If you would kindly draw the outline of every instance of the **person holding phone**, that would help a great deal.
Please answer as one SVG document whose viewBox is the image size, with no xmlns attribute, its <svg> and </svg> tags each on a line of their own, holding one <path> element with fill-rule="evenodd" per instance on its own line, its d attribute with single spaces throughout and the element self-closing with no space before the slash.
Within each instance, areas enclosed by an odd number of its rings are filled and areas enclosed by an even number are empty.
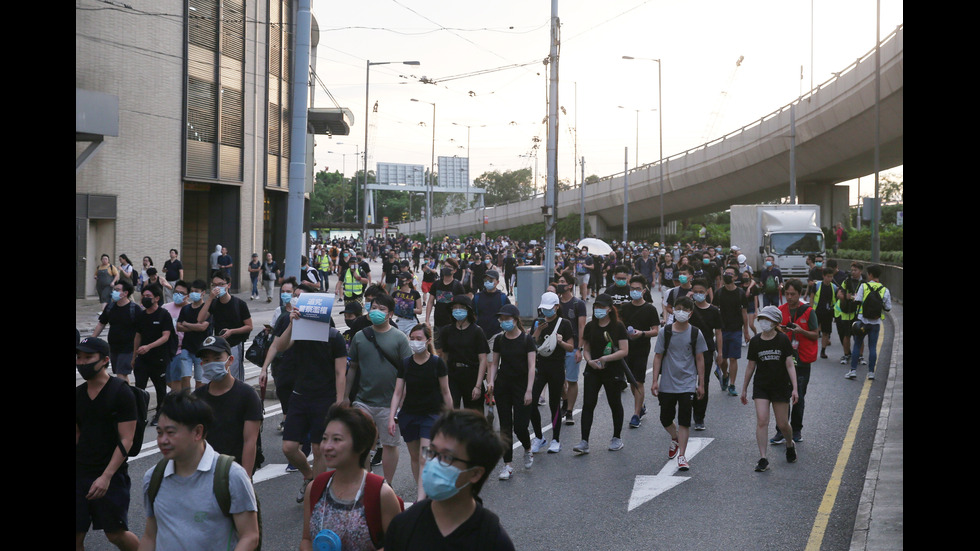
<svg viewBox="0 0 980 551">
<path fill-rule="evenodd" d="M 779 307 L 784 325 L 779 327 L 790 338 L 796 361 L 795 373 L 799 398 L 791 407 L 790 416 L 794 442 L 802 441 L 803 416 L 805 405 L 805 397 L 811 370 L 811 365 L 817 358 L 819 331 L 818 319 L 812 307 L 800 300 L 804 287 L 800 279 L 791 279 L 785 282 L 783 291 L 786 302 Z M 782 433 L 777 433 L 769 442 L 773 444 L 781 444 L 785 441 Z"/>
</svg>

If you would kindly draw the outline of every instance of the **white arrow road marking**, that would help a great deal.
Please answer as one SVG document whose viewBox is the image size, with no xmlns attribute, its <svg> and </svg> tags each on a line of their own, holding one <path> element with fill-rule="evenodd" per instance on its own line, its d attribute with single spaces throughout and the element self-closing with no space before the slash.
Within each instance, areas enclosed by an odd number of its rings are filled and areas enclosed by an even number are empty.
<svg viewBox="0 0 980 551">
<path fill-rule="evenodd" d="M 685 481 L 691 477 L 684 477 L 672 476 L 678 471 L 676 458 L 667 462 L 657 475 L 636 475 L 634 486 L 629 500 L 628 511 L 630 511 Z M 690 460 L 709 444 L 714 438 L 689 438 L 686 454 L 686 458 Z"/>
</svg>

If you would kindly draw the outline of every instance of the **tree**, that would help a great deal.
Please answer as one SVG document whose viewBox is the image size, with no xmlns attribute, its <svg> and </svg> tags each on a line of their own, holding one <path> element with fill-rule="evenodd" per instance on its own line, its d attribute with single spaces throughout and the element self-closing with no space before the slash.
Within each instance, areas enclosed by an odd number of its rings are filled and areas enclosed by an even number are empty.
<svg viewBox="0 0 980 551">
<path fill-rule="evenodd" d="M 904 194 L 903 189 L 903 176 L 896 175 L 892 173 L 885 173 L 879 175 L 879 196 L 882 203 L 888 203 L 899 202 L 903 203 Z"/>
<path fill-rule="evenodd" d="M 512 201 L 528 199 L 534 196 L 532 180 L 532 172 L 530 168 L 513 171 L 506 171 L 502 173 L 498 171 L 486 172 L 475 179 L 474 186 L 486 189 L 485 200 L 485 205 L 490 206 L 507 203 Z"/>
<path fill-rule="evenodd" d="M 600 177 L 595 174 L 593 174 L 586 177 L 585 182 L 586 185 L 594 184 L 600 181 Z"/>
<path fill-rule="evenodd" d="M 321 171 L 316 174 L 313 191 L 310 196 L 310 209 L 313 225 L 321 225 L 346 219 L 346 207 L 349 199 L 353 202 L 352 184 L 343 178 L 339 171 L 331 172 Z"/>
</svg>

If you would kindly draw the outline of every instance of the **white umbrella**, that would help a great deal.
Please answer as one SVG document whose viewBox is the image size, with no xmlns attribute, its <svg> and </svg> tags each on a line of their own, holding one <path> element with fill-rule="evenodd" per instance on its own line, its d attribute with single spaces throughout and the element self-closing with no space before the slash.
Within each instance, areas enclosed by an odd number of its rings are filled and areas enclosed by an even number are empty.
<svg viewBox="0 0 980 551">
<path fill-rule="evenodd" d="M 581 240 L 577 245 L 578 248 L 587 247 L 590 254 L 595 254 L 603 256 L 610 254 L 612 250 L 611 246 L 602 240 L 595 238 L 587 238 Z"/>
</svg>

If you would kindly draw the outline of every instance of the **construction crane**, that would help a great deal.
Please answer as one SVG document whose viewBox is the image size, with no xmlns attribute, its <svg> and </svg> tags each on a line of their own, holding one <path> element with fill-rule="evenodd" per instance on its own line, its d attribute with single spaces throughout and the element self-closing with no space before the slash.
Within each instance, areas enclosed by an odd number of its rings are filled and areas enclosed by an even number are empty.
<svg viewBox="0 0 980 551">
<path fill-rule="evenodd" d="M 701 139 L 702 144 L 713 138 L 715 127 L 722 112 L 726 100 L 728 96 L 728 92 L 731 88 L 739 68 L 744 60 L 744 56 L 739 56 L 735 64 L 735 67 L 720 94 L 718 101 L 709 116 L 709 121 Z"/>
</svg>

